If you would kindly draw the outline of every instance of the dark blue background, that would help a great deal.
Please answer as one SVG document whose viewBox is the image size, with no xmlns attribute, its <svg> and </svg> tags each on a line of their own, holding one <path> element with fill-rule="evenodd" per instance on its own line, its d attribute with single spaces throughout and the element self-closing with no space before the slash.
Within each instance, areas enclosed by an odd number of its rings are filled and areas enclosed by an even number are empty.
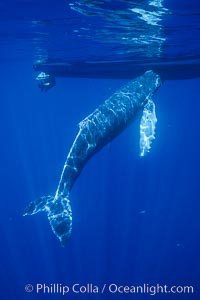
<svg viewBox="0 0 200 300">
<path fill-rule="evenodd" d="M 100 285 L 114 283 L 121 285 L 157 285 L 194 285 L 195 294 L 157 295 L 155 299 L 200 299 L 199 279 L 200 275 L 200 223 L 199 213 L 200 209 L 199 196 L 200 144 L 199 137 L 200 127 L 199 114 L 200 110 L 199 93 L 200 79 L 181 81 L 166 81 L 157 92 L 155 98 L 158 121 L 156 131 L 156 139 L 153 143 L 151 151 L 145 158 L 139 158 L 139 118 L 124 132 L 98 153 L 88 162 L 71 193 L 71 201 L 73 212 L 73 232 L 68 244 L 63 249 L 51 230 L 46 216 L 42 214 L 28 217 L 21 216 L 27 204 L 41 196 L 55 193 L 66 156 L 78 131 L 78 123 L 116 90 L 127 82 L 122 80 L 107 80 L 58 78 L 56 87 L 46 93 L 41 93 L 37 85 L 32 65 L 39 56 L 53 49 L 63 50 L 58 42 L 69 50 L 63 53 L 68 56 L 87 54 L 91 52 L 94 57 L 103 50 L 98 43 L 96 48 L 89 47 L 91 40 L 73 40 L 69 46 L 70 28 L 58 21 L 67 17 L 67 1 L 56 1 L 22 0 L 2 0 L 0 4 L 0 136 L 0 236 L 1 240 L 0 255 L 0 296 L 1 300 L 95 299 L 153 299 L 151 295 L 119 294 L 70 294 L 65 296 L 44 294 L 26 293 L 24 289 L 26 284 L 47 283 L 59 283 L 70 286 L 75 283 Z M 166 40 L 163 53 L 171 55 L 175 62 L 182 56 L 187 60 L 192 56 L 194 66 L 198 62 L 199 50 L 199 0 L 185 1 L 166 0 L 164 4 L 173 11 L 161 33 Z M 72 22 L 74 28 L 82 26 L 83 16 L 79 15 Z M 51 20 L 59 20 L 51 27 Z M 66 40 L 59 40 L 63 33 Z M 68 7 L 68 14 L 74 15 Z M 69 51 L 71 45 L 74 52 Z"/>
<path fill-rule="evenodd" d="M 155 140 L 150 153 L 144 158 L 139 158 L 139 119 L 124 132 L 90 160 L 77 181 L 71 193 L 71 200 L 73 212 L 73 233 L 66 247 L 62 248 L 51 230 L 45 215 L 22 217 L 23 211 L 28 202 L 41 196 L 54 193 L 56 189 L 65 159 L 78 129 L 77 124 L 105 99 L 123 85 L 126 81 L 85 79 L 57 79 L 57 87 L 46 93 L 41 93 L 34 80 L 35 74 L 32 70 L 31 60 L 11 63 L 2 63 L 0 79 L 1 86 L 0 135 L 1 139 L 0 156 L 1 215 L 0 282 L 1 300 L 16 299 L 22 300 L 35 299 L 125 299 L 151 299 L 151 295 L 97 295 L 93 294 L 77 295 L 47 295 L 27 294 L 24 290 L 24 284 L 46 283 L 81 284 L 91 283 L 99 285 L 112 282 L 123 285 L 149 284 L 186 285 L 194 285 L 196 294 L 192 295 L 158 295 L 156 299 L 199 299 L 200 260 L 199 255 L 200 248 L 199 237 L 200 228 L 199 215 L 199 171 L 200 167 L 199 146 L 199 112 L 200 108 L 199 99 L 200 79 L 181 81 L 166 81 L 155 96 L 158 121 Z"/>
</svg>

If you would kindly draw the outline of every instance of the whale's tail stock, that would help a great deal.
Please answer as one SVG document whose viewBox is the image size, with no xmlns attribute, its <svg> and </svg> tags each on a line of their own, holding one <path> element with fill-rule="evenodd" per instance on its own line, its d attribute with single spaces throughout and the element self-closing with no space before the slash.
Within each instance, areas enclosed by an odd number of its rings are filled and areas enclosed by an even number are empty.
<svg viewBox="0 0 200 300">
<path fill-rule="evenodd" d="M 60 195 L 54 197 L 52 196 L 44 196 L 36 200 L 29 203 L 24 212 L 23 216 L 32 215 L 33 215 L 40 212 L 46 212 L 51 227 L 53 232 L 58 238 L 63 246 L 65 245 L 71 234 L 72 226 L 72 213 L 70 204 L 69 199 L 69 195 L 64 195 L 60 194 Z"/>
</svg>

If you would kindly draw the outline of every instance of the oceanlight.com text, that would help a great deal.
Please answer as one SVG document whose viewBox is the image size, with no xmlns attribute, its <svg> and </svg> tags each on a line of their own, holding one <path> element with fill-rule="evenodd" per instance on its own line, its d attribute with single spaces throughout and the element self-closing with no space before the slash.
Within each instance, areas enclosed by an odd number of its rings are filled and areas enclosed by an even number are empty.
<svg viewBox="0 0 200 300">
<path fill-rule="evenodd" d="M 171 285 L 173 286 L 156 284 L 154 285 L 149 284 L 135 285 L 122 285 L 114 283 L 105 284 L 107 283 L 99 284 L 87 283 L 85 284 L 75 283 L 71 285 L 59 283 L 53 283 L 49 284 L 43 283 L 38 283 L 34 285 L 30 284 L 25 285 L 25 290 L 27 293 L 44 294 L 53 294 L 57 295 L 59 294 L 64 296 L 68 294 L 125 294 L 143 294 L 143 295 L 147 294 L 153 296 L 160 294 L 194 294 L 194 287 L 189 285 Z"/>
</svg>

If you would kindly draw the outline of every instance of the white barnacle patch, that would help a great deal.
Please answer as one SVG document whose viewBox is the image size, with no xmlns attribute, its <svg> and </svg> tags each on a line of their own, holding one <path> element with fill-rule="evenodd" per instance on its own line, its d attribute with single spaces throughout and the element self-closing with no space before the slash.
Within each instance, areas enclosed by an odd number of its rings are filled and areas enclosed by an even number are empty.
<svg viewBox="0 0 200 300">
<path fill-rule="evenodd" d="M 144 156 L 146 153 L 150 151 L 152 140 L 155 139 L 155 129 L 157 120 L 155 110 L 155 105 L 152 99 L 148 99 L 148 101 L 145 106 L 143 112 L 143 113 L 140 124 L 140 156 Z"/>
</svg>

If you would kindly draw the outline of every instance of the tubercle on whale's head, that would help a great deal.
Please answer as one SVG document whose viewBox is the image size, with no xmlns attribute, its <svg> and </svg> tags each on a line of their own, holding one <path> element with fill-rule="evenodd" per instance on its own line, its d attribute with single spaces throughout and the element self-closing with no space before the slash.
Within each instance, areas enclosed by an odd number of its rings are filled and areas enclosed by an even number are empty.
<svg viewBox="0 0 200 300">
<path fill-rule="evenodd" d="M 142 96 L 141 100 L 143 101 L 138 102 L 139 109 L 143 109 L 146 104 L 147 104 L 148 100 L 153 98 L 153 96 L 160 86 L 161 86 L 162 82 L 160 75 L 155 72 L 152 70 L 147 70 L 141 77 L 142 80 L 141 81 L 139 80 L 140 91 Z M 143 97 L 144 95 L 144 99 Z"/>
<path fill-rule="evenodd" d="M 157 76 L 155 85 L 156 89 L 155 87 L 155 93 L 161 85 L 162 84 L 162 80 L 160 76 L 157 74 Z"/>
<path fill-rule="evenodd" d="M 154 76 L 155 78 L 155 91 L 161 86 L 162 82 L 162 80 L 159 74 L 156 72 L 152 70 L 149 70 L 145 72 L 145 75 L 150 77 L 152 79 Z"/>
</svg>

